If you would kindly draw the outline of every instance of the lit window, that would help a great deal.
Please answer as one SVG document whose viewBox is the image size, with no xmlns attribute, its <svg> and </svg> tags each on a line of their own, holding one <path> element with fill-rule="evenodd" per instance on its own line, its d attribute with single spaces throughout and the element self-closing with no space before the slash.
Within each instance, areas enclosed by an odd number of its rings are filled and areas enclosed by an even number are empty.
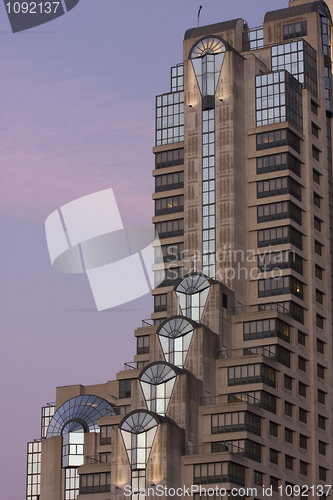
<svg viewBox="0 0 333 500">
<path fill-rule="evenodd" d="M 148 409 L 153 412 L 162 415 L 166 415 L 167 410 L 176 379 L 177 375 L 176 370 L 167 364 L 159 362 L 157 362 L 147 367 L 146 367 L 139 377 L 140 383 Z"/>
</svg>

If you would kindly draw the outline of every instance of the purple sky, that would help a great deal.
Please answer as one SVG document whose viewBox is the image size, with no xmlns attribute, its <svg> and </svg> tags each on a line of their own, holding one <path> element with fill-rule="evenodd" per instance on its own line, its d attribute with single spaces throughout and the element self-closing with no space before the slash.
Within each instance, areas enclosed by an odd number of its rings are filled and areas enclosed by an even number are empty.
<svg viewBox="0 0 333 500">
<path fill-rule="evenodd" d="M 49 214 L 62 205 L 90 193 L 112 187 L 125 225 L 150 224 L 153 211 L 151 198 L 153 158 L 155 95 L 170 91 L 170 67 L 182 61 L 182 41 L 185 30 L 195 26 L 198 7 L 202 4 L 201 25 L 242 17 L 252 27 L 261 26 L 266 11 L 287 7 L 287 1 L 250 1 L 192 0 L 142 1 L 82 0 L 71 12 L 48 24 L 26 32 L 12 34 L 4 5 L 0 3 L 0 101 L 1 121 L 0 220 L 1 224 L 0 297 L 1 342 L 0 347 L 0 422 L 2 451 L 0 460 L 1 500 L 25 500 L 26 442 L 40 437 L 40 406 L 55 400 L 55 387 L 61 385 L 102 383 L 114 378 L 125 362 L 133 360 L 135 345 L 132 332 L 152 311 L 152 299 L 148 295 L 118 308 L 97 313 L 86 276 L 58 274 L 51 267 L 45 240 L 44 223 Z"/>
</svg>

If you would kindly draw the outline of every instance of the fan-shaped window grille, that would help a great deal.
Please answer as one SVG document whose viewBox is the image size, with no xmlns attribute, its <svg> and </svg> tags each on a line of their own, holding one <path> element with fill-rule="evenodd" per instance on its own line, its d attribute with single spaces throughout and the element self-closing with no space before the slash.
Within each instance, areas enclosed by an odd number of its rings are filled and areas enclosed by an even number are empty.
<svg viewBox="0 0 333 500">
<path fill-rule="evenodd" d="M 177 374 L 173 368 L 164 363 L 159 363 L 147 367 L 141 374 L 139 378 L 141 387 L 143 392 L 148 409 L 151 411 L 161 415 L 165 415 L 168 407 L 172 391 L 176 380 Z"/>
<path fill-rule="evenodd" d="M 195 324 L 187 319 L 179 316 L 170 319 L 161 325 L 157 332 L 165 358 L 167 362 L 183 369 L 185 362 L 195 326 Z"/>
<path fill-rule="evenodd" d="M 130 464 L 132 469 L 145 469 L 147 464 L 159 422 L 148 412 L 144 410 L 138 410 L 129 415 L 122 423 L 120 428 Z"/>
<path fill-rule="evenodd" d="M 179 304 L 182 314 L 196 321 L 201 321 L 204 309 L 210 289 L 210 282 L 204 277 L 200 275 L 190 275 L 182 280 L 176 288 L 175 290 L 178 298 Z"/>
<path fill-rule="evenodd" d="M 97 420 L 103 416 L 115 414 L 115 412 L 111 404 L 105 400 L 97 396 L 91 395 L 84 395 L 72 398 L 58 408 L 51 420 L 48 428 L 46 437 L 58 436 L 70 432 L 74 432 L 83 427 L 85 432 L 99 432 L 99 427 L 97 424 Z"/>
<path fill-rule="evenodd" d="M 214 96 L 217 86 L 226 50 L 224 43 L 221 39 L 214 37 L 208 37 L 198 41 L 191 51 L 190 55 L 193 67 L 202 97 L 209 95 Z"/>
</svg>

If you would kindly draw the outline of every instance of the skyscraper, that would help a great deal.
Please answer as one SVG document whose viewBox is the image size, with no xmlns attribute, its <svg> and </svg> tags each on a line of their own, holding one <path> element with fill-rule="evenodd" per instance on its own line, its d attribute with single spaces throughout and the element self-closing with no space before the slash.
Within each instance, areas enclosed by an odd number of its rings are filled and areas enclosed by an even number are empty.
<svg viewBox="0 0 333 500">
<path fill-rule="evenodd" d="M 155 180 L 155 214 L 153 221 L 162 245 L 156 251 L 154 269 L 158 283 L 166 266 L 164 283 L 153 290 L 154 308 L 152 318 L 135 331 L 138 350 L 133 363 L 125 366 L 115 380 L 96 386 L 71 386 L 58 388 L 56 402 L 42 409 L 41 440 L 28 444 L 27 500 L 145 498 L 132 490 L 150 488 L 150 496 L 157 495 L 157 488 L 192 488 L 193 499 L 201 498 L 199 488 L 216 488 L 231 492 L 234 498 L 266 498 L 263 486 L 272 488 L 272 498 L 297 496 L 297 485 L 310 497 L 329 490 L 333 480 L 331 468 L 332 456 L 332 167 L 331 124 L 332 117 L 331 16 L 327 3 L 293 0 L 287 8 L 266 13 L 262 27 L 251 30 L 242 18 L 187 30 L 184 37 L 183 62 L 171 68 L 171 91 L 156 97 Z M 163 499 L 173 495 L 164 490 Z"/>
</svg>

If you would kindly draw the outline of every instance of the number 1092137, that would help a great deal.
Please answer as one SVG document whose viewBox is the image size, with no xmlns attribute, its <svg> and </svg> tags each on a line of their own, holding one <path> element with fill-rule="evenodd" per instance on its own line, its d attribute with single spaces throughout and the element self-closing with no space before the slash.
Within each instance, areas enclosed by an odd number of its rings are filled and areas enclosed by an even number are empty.
<svg viewBox="0 0 333 500">
<path fill-rule="evenodd" d="M 10 2 L 6 3 L 6 6 L 8 14 L 14 13 L 17 14 L 21 13 L 26 14 L 55 14 L 61 2 L 19 2 Z"/>
</svg>

